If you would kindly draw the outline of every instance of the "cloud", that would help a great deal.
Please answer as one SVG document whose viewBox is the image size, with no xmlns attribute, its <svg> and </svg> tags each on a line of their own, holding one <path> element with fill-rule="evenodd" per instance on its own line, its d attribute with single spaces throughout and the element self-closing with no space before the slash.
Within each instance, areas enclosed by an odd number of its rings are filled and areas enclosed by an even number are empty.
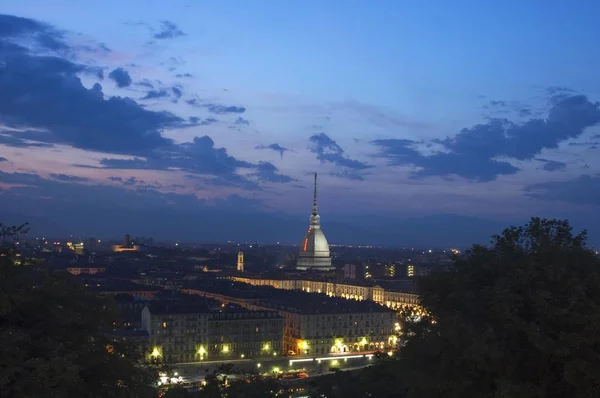
<svg viewBox="0 0 600 398">
<path fill-rule="evenodd" d="M 175 77 L 178 78 L 189 78 L 193 77 L 193 75 L 189 73 L 185 73 L 181 74 L 176 74 Z"/>
<path fill-rule="evenodd" d="M 71 49 L 65 42 L 65 33 L 48 24 L 31 19 L 9 15 L 0 14 L 0 40 L 5 39 L 26 38 L 33 41 L 36 46 L 49 50 L 56 51 L 65 51 Z"/>
<path fill-rule="evenodd" d="M 82 177 L 70 175 L 62 174 L 57 174 L 53 173 L 49 176 L 53 179 L 64 182 L 85 182 L 89 181 L 89 178 Z"/>
<path fill-rule="evenodd" d="M 431 176 L 440 176 L 444 177 L 456 175 L 475 181 L 492 181 L 498 176 L 517 173 L 519 169 L 501 158 L 508 158 L 520 160 L 531 160 L 544 149 L 554 149 L 565 140 L 579 137 L 586 129 L 600 123 L 600 103 L 591 103 L 586 96 L 579 95 L 563 96 L 553 104 L 545 119 L 533 118 L 521 123 L 513 122 L 506 119 L 490 119 L 487 123 L 464 129 L 453 137 L 430 142 L 442 147 L 431 155 L 424 155 L 419 150 L 421 142 L 399 139 L 384 139 L 371 141 L 379 150 L 378 156 L 385 158 L 391 166 L 411 165 L 417 168 L 411 173 L 415 179 Z"/>
<path fill-rule="evenodd" d="M 534 160 L 536 160 L 544 163 L 543 170 L 551 172 L 558 171 L 562 171 L 566 169 L 566 163 L 563 162 L 550 160 L 541 158 L 538 158 Z"/>
<path fill-rule="evenodd" d="M 4 157 L 0 157 L 0 162 L 7 162 L 8 160 L 8 159 Z"/>
<path fill-rule="evenodd" d="M 155 39 L 163 40 L 166 39 L 173 39 L 178 37 L 185 36 L 185 33 L 178 28 L 176 24 L 170 21 L 165 20 L 161 22 L 160 30 L 152 36 Z"/>
<path fill-rule="evenodd" d="M 102 168 L 117 169 L 175 170 L 196 174 L 218 176 L 216 180 L 205 180 L 211 183 L 232 186 L 236 186 L 246 189 L 257 189 L 256 184 L 237 174 L 238 169 L 244 169 L 252 171 L 249 176 L 264 182 L 292 182 L 292 178 L 278 173 L 278 169 L 269 162 L 261 162 L 257 164 L 239 160 L 228 154 L 226 148 L 216 148 L 214 142 L 209 136 L 194 137 L 193 141 L 171 146 L 160 151 L 151 152 L 145 158 L 139 157 L 131 159 L 102 158 L 100 162 Z"/>
<path fill-rule="evenodd" d="M 254 148 L 262 150 L 267 149 L 279 152 L 281 158 L 283 158 L 283 156 L 286 151 L 290 151 L 290 149 L 284 147 L 279 145 L 278 143 L 272 143 L 274 144 L 266 145 L 259 145 Z"/>
<path fill-rule="evenodd" d="M 202 119 L 198 117 L 190 117 L 190 122 L 200 126 L 205 126 L 213 124 L 217 122 L 218 122 L 218 120 L 213 118 L 210 118 Z"/>
<path fill-rule="evenodd" d="M 53 145 L 48 143 L 38 142 L 34 139 L 26 139 L 30 136 L 27 131 L 23 131 L 15 130 L 6 131 L 6 134 L 1 134 L 3 130 L 0 130 L 0 144 L 5 145 L 10 147 L 21 148 L 25 148 L 36 147 L 40 148 L 49 147 L 53 147 Z M 37 137 L 40 135 L 34 134 L 33 137 Z"/>
<path fill-rule="evenodd" d="M 174 86 L 176 87 L 172 87 L 171 89 L 176 98 L 179 99 L 182 95 L 183 94 L 180 86 Z"/>
<path fill-rule="evenodd" d="M 121 88 L 127 87 L 131 85 L 132 81 L 132 80 L 129 74 L 125 69 L 121 68 L 116 68 L 118 69 L 115 69 L 109 73 L 108 77 L 115 81 L 118 87 Z"/>
<path fill-rule="evenodd" d="M 591 205 L 598 206 L 600 203 L 600 175 L 593 176 L 587 175 L 582 175 L 576 179 L 565 181 L 559 181 L 531 184 L 524 189 L 527 196 L 537 199 L 548 201 L 556 201 L 570 203 L 580 205 Z"/>
<path fill-rule="evenodd" d="M 256 172 L 252 175 L 257 177 L 259 181 L 269 182 L 276 183 L 286 183 L 296 181 L 295 179 L 288 176 L 284 175 L 278 173 L 278 169 L 271 163 L 267 162 L 259 162 L 256 168 Z"/>
<path fill-rule="evenodd" d="M 243 113 L 247 110 L 243 107 L 235 106 L 227 106 L 215 104 L 205 104 L 204 107 L 207 108 L 209 112 L 217 114 L 238 113 Z"/>
<path fill-rule="evenodd" d="M 240 125 L 249 125 L 250 123 L 249 121 L 241 117 L 239 117 L 235 120 L 235 124 Z"/>
<path fill-rule="evenodd" d="M 0 113 L 6 124 L 16 128 L 24 126 L 48 131 L 43 142 L 50 143 L 61 143 L 84 149 L 123 154 L 142 154 L 157 148 L 172 145 L 172 140 L 162 137 L 161 132 L 165 130 L 190 126 L 189 122 L 168 112 L 151 111 L 142 107 L 130 98 L 116 97 L 105 97 L 100 84 L 96 83 L 89 89 L 83 86 L 77 74 L 87 70 L 87 66 L 76 64 L 64 58 L 50 55 L 35 55 L 29 49 L 8 42 L 5 33 L 0 39 L 0 63 L 2 67 L 0 78 Z M 63 36 L 56 34 L 53 41 L 48 38 L 43 40 L 55 48 Z M 43 27 L 41 33 L 47 37 L 53 31 Z M 23 30 L 12 29 L 12 35 Z M 15 37 L 23 41 L 29 37 Z"/>
<path fill-rule="evenodd" d="M 347 169 L 340 172 L 331 172 L 330 175 L 336 177 L 345 179 L 353 181 L 364 181 L 365 179 L 363 173 L 358 172 L 355 170 L 349 170 Z"/>
<path fill-rule="evenodd" d="M 317 159 L 324 163 L 331 163 L 343 167 L 356 170 L 362 170 L 370 168 L 371 166 L 365 163 L 355 160 L 349 158 L 345 155 L 345 151 L 333 140 L 324 133 L 321 133 L 310 136 L 309 140 L 311 144 L 310 151 L 316 154 Z"/>
<path fill-rule="evenodd" d="M 142 100 L 157 99 L 169 97 L 169 93 L 166 90 L 162 89 L 160 90 L 152 90 L 148 91 L 146 95 L 142 98 L 141 97 Z"/>
</svg>

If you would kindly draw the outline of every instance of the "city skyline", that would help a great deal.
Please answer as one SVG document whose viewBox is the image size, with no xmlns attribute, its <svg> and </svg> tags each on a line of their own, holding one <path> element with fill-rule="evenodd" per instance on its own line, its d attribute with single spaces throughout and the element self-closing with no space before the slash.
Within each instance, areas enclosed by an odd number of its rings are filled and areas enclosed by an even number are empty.
<svg viewBox="0 0 600 398">
<path fill-rule="evenodd" d="M 323 228 L 331 243 L 455 246 L 484 241 L 510 224 L 521 224 L 532 216 L 570 218 L 576 227 L 590 229 L 590 244 L 600 244 L 600 161 L 597 155 L 600 144 L 600 85 L 595 77 L 600 66 L 600 54 L 593 39 L 600 31 L 593 18 L 600 10 L 600 5 L 588 0 L 571 7 L 562 2 L 506 2 L 494 5 L 442 1 L 431 4 L 350 1 L 343 10 L 331 3 L 221 2 L 141 2 L 89 4 L 24 0 L 4 2 L 0 23 L 0 217 L 8 222 L 27 222 L 44 233 L 121 237 L 125 233 L 191 241 L 277 241 L 300 244 L 311 209 L 313 172 L 319 172 L 319 205 Z"/>
</svg>

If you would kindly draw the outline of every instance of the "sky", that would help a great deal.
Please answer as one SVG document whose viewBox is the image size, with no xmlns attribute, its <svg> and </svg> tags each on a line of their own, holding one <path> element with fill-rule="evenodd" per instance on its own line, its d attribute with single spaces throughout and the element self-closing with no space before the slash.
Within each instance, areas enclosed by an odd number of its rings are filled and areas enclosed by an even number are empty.
<svg viewBox="0 0 600 398">
<path fill-rule="evenodd" d="M 485 241 L 509 225 L 523 225 L 530 217 L 569 218 L 576 229 L 588 228 L 591 245 L 600 245 L 600 91 L 599 2 L 525 1 L 482 2 L 462 0 L 410 1 L 315 1 L 106 1 L 93 3 L 70 0 L 3 0 L 0 9 L 0 222 L 8 223 L 30 222 L 34 233 L 55 235 L 68 234 L 109 238 L 129 234 L 167 240 L 216 242 L 225 240 L 299 243 L 308 225 L 312 201 L 312 173 L 319 173 L 319 206 L 323 228 L 330 243 L 440 246 L 462 246 Z"/>
</svg>

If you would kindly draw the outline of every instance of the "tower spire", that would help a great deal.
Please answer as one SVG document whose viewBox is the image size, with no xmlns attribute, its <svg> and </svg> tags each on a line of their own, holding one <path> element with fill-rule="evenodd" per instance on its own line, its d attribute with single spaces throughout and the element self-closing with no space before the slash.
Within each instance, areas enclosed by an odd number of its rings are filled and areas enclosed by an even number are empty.
<svg viewBox="0 0 600 398">
<path fill-rule="evenodd" d="M 314 194 L 313 205 L 312 214 L 313 216 L 317 216 L 318 215 L 317 196 L 317 173 L 315 173 L 314 176 Z"/>
</svg>

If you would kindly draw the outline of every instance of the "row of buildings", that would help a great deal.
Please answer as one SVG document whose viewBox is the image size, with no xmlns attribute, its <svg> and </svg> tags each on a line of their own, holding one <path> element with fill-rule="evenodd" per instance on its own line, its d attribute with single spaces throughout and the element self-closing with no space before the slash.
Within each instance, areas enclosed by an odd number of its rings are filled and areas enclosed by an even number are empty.
<svg viewBox="0 0 600 398">
<path fill-rule="evenodd" d="M 225 304 L 235 304 L 252 311 L 276 311 L 283 319 L 283 334 L 282 355 L 302 355 L 331 354 L 384 350 L 393 347 L 396 342 L 397 319 L 395 311 L 368 301 L 352 301 L 323 294 L 313 294 L 308 292 L 278 289 L 268 286 L 257 286 L 225 280 L 215 280 L 209 283 L 198 282 L 182 289 L 186 293 L 214 299 Z"/>
<path fill-rule="evenodd" d="M 322 293 L 331 297 L 339 297 L 351 300 L 364 301 L 362 300 L 371 301 L 395 310 L 399 310 L 409 307 L 419 308 L 419 296 L 413 289 L 413 281 L 394 281 L 396 282 L 384 281 L 373 282 L 365 281 L 352 281 L 342 282 L 330 280 L 324 280 L 305 278 L 263 278 L 259 276 L 239 275 L 230 277 L 231 280 L 256 286 L 270 286 L 277 289 L 290 290 L 298 290 L 310 293 Z"/>
</svg>

